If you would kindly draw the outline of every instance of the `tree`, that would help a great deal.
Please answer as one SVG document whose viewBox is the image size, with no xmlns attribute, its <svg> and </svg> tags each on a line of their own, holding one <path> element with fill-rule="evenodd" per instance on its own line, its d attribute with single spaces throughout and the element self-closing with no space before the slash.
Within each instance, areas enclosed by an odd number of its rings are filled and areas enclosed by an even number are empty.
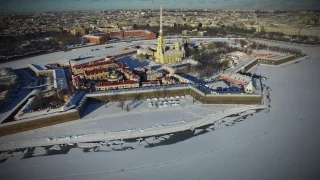
<svg viewBox="0 0 320 180">
<path fill-rule="evenodd" d="M 161 93 L 159 89 L 156 89 L 156 93 L 155 91 L 156 95 L 156 98 L 159 98 L 161 95 Z"/>
<path fill-rule="evenodd" d="M 125 102 L 122 98 L 119 102 L 118 107 L 119 107 L 123 110 L 124 110 Z"/>
<path fill-rule="evenodd" d="M 108 108 L 108 103 L 110 102 L 109 98 L 106 98 L 104 102 L 106 108 L 107 106 Z"/>
<path fill-rule="evenodd" d="M 216 45 L 214 43 L 210 43 L 208 46 L 209 51 L 210 50 L 212 50 L 216 49 Z"/>
<path fill-rule="evenodd" d="M 146 55 L 144 54 L 138 54 L 137 56 L 137 60 L 141 61 L 145 61 L 146 59 Z"/>
<path fill-rule="evenodd" d="M 196 98 L 194 94 L 193 99 L 193 101 L 191 102 L 195 103 L 196 102 Z"/>
<path fill-rule="evenodd" d="M 119 97 L 119 95 L 115 93 L 115 94 L 112 95 L 112 100 L 114 101 L 118 101 Z"/>
<path fill-rule="evenodd" d="M 135 95 L 134 100 L 141 100 L 143 96 L 140 92 L 139 94 Z"/>
<path fill-rule="evenodd" d="M 257 43 L 254 41 L 251 45 L 251 49 L 256 49 L 257 47 Z"/>
<path fill-rule="evenodd" d="M 170 92 L 166 89 L 164 89 L 163 92 L 163 97 L 167 97 L 168 96 L 168 92 Z"/>
<path fill-rule="evenodd" d="M 205 71 L 203 69 L 198 72 L 199 75 L 198 76 L 199 80 L 204 80 L 205 75 Z"/>
<path fill-rule="evenodd" d="M 133 24 L 133 29 L 136 29 L 137 28 L 137 24 Z"/>
<path fill-rule="evenodd" d="M 129 104 L 127 104 L 126 109 L 127 113 L 128 112 L 130 111 L 130 107 Z"/>
<path fill-rule="evenodd" d="M 244 40 L 242 38 L 240 41 L 240 45 L 243 49 L 244 45 L 245 45 L 248 43 Z"/>
</svg>

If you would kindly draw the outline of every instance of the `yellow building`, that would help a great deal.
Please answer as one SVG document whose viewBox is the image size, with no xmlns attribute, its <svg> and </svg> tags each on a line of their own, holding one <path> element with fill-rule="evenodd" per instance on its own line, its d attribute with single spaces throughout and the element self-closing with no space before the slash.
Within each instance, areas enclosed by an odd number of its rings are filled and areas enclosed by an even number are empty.
<svg viewBox="0 0 320 180">
<path fill-rule="evenodd" d="M 160 25 L 156 22 L 150 22 L 149 25 L 151 27 L 156 27 Z"/>
<path fill-rule="evenodd" d="M 300 33 L 300 28 L 288 27 L 273 27 L 267 26 L 269 27 L 265 27 L 264 30 L 266 32 L 273 32 L 282 33 L 286 35 L 299 35 Z"/>
<path fill-rule="evenodd" d="M 116 70 L 119 66 L 115 63 L 106 61 L 102 61 L 102 62 L 90 64 L 80 65 L 74 66 L 72 67 L 72 71 L 74 75 L 83 74 L 87 71 L 91 71 L 99 69 L 104 69 L 111 68 L 109 67 L 116 68 Z"/>
<path fill-rule="evenodd" d="M 111 90 L 118 89 L 126 89 L 137 88 L 139 87 L 139 83 L 138 81 L 126 80 L 128 81 L 123 80 L 122 81 L 114 82 L 103 82 L 96 86 L 96 90 L 101 91 Z"/>
<path fill-rule="evenodd" d="M 87 80 L 106 80 L 109 76 L 109 71 L 106 70 L 108 69 L 93 69 L 95 70 L 85 71 L 85 73 L 84 73 Z"/>
<path fill-rule="evenodd" d="M 120 31 L 121 30 L 119 26 L 114 24 L 105 24 L 101 27 L 96 28 L 100 31 L 104 32 L 115 31 Z"/>
<path fill-rule="evenodd" d="M 161 64 L 174 63 L 180 62 L 184 57 L 185 53 L 179 48 L 181 48 L 178 41 L 177 42 L 175 45 L 175 46 L 174 50 L 170 50 L 166 51 L 165 42 L 164 35 L 163 37 L 162 22 L 162 6 L 161 4 L 160 11 L 160 28 L 159 35 L 157 43 L 157 51 L 155 52 L 155 56 L 156 62 Z"/>
<path fill-rule="evenodd" d="M 74 36 L 78 35 L 82 36 L 86 34 L 84 29 L 82 28 L 76 28 L 71 30 L 71 34 L 75 35 Z"/>
</svg>

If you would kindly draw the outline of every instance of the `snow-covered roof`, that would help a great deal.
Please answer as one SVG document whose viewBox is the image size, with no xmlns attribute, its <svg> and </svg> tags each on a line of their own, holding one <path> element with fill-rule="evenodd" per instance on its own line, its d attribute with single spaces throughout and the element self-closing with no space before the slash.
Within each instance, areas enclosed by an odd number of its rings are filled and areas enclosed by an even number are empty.
<svg viewBox="0 0 320 180">
<path fill-rule="evenodd" d="M 243 75 L 238 73 L 223 73 L 219 76 L 222 77 L 226 77 L 234 80 L 241 81 L 245 83 L 249 82 L 249 80 L 250 82 L 252 78 L 248 76 Z"/>
<path fill-rule="evenodd" d="M 66 78 L 65 73 L 63 69 L 56 69 L 53 71 L 54 73 L 53 72 L 54 76 L 54 87 L 58 89 L 68 89 L 68 84 Z"/>
<path fill-rule="evenodd" d="M 100 37 L 101 36 L 88 35 L 84 35 L 83 38 L 94 38 L 99 39 Z"/>
<path fill-rule="evenodd" d="M 39 70 L 37 71 L 47 70 L 47 69 L 44 65 L 30 64 L 29 67 L 32 66 L 37 70 Z"/>
<path fill-rule="evenodd" d="M 213 89 L 216 89 L 217 87 L 228 88 L 229 86 L 223 81 L 213 81 L 215 82 L 207 83 L 205 86 L 209 87 Z"/>
<path fill-rule="evenodd" d="M 153 32 L 146 30 L 128 30 L 124 32 L 144 32 L 148 34 L 151 34 Z"/>
<path fill-rule="evenodd" d="M 78 91 L 70 98 L 69 105 L 69 106 L 76 105 L 74 106 L 78 105 L 78 104 L 81 100 L 85 94 L 87 92 L 83 91 Z"/>
<path fill-rule="evenodd" d="M 177 50 L 167 50 L 169 51 L 165 51 L 164 55 L 170 55 L 181 54 L 184 52 Z"/>
</svg>

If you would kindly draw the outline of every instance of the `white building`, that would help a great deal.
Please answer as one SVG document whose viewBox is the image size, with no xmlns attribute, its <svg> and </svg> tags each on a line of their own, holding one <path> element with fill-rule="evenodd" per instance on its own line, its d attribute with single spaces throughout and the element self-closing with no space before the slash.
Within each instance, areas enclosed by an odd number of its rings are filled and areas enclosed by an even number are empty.
<svg viewBox="0 0 320 180">
<path fill-rule="evenodd" d="M 253 85 L 252 81 L 250 81 L 246 84 L 245 88 L 245 92 L 249 94 L 251 94 L 255 92 L 255 89 Z"/>
<path fill-rule="evenodd" d="M 67 79 L 65 74 L 64 69 L 49 69 L 43 65 L 29 64 L 29 68 L 38 76 L 45 76 L 52 77 L 54 82 L 54 88 L 59 89 L 69 89 L 68 82 L 67 84 Z"/>
<path fill-rule="evenodd" d="M 315 36 L 320 37 L 320 28 L 303 28 L 302 30 L 301 28 L 300 35 L 309 36 Z"/>
</svg>

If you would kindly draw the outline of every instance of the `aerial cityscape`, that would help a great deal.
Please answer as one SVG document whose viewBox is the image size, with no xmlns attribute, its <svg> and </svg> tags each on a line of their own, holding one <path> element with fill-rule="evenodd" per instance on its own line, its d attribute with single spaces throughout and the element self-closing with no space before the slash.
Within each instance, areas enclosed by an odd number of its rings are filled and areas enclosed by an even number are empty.
<svg viewBox="0 0 320 180">
<path fill-rule="evenodd" d="M 104 1 L 100 0 L 52 1 L 26 1 L 14 0 L 4 2 L 0 14 L 0 143 L 0 174 L 5 179 L 173 179 L 319 179 L 320 152 L 319 113 L 319 91 L 320 23 L 319 1 L 252 1 L 248 0 L 200 1 L 179 0 L 175 1 L 135 0 Z"/>
</svg>

